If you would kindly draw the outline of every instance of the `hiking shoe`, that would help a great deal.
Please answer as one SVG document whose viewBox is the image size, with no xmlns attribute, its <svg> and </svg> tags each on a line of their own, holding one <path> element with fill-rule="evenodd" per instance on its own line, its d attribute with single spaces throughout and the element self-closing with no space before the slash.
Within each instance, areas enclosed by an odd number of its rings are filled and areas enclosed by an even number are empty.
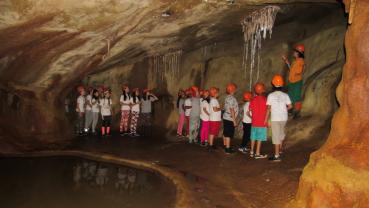
<svg viewBox="0 0 369 208">
<path fill-rule="evenodd" d="M 205 147 L 206 146 L 205 142 L 201 142 L 201 145 L 199 146 Z"/>
<path fill-rule="evenodd" d="M 248 153 L 247 152 L 247 148 L 241 147 L 239 149 L 238 147 L 238 151 L 244 154 Z"/>
<path fill-rule="evenodd" d="M 255 155 L 254 152 L 250 151 L 250 156 L 252 159 Z"/>
<path fill-rule="evenodd" d="M 279 155 L 278 157 L 276 156 L 272 156 L 274 157 L 270 157 L 269 160 L 269 161 L 274 162 L 281 162 L 282 161 Z"/>
<path fill-rule="evenodd" d="M 265 155 L 261 154 L 262 155 L 256 155 L 255 153 L 254 158 L 257 159 L 263 159 L 267 158 L 267 157 L 266 153 Z"/>
</svg>

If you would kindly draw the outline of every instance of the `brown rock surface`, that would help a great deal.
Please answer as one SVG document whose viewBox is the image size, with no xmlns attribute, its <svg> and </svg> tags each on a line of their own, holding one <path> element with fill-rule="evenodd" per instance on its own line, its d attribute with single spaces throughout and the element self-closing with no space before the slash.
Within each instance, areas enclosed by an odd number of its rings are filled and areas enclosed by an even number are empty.
<svg viewBox="0 0 369 208">
<path fill-rule="evenodd" d="M 299 190 L 296 201 L 290 205 L 293 207 L 368 207 L 369 201 L 369 153 L 368 149 L 369 141 L 369 119 L 368 115 L 369 111 L 368 105 L 369 79 L 368 67 L 369 63 L 369 55 L 368 51 L 369 45 L 369 18 L 369 2 L 364 0 L 357 0 L 355 7 L 350 9 L 350 1 L 345 1 L 346 9 L 352 16 L 352 23 L 349 27 L 345 38 L 346 58 L 342 80 L 337 90 L 337 95 L 340 105 L 340 109 L 334 115 L 331 132 L 327 141 L 323 147 L 312 155 L 308 164 L 305 168 L 300 180 Z"/>
</svg>

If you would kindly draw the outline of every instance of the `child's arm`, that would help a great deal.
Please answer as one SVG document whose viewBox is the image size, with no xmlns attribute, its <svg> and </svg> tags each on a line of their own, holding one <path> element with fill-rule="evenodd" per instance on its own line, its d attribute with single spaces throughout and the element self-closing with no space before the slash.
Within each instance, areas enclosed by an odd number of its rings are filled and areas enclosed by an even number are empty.
<svg viewBox="0 0 369 208">
<path fill-rule="evenodd" d="M 272 106 L 268 105 L 266 116 L 264 122 L 266 124 L 269 126 L 268 120 L 270 113 L 271 107 Z"/>
<path fill-rule="evenodd" d="M 291 65 L 289 61 L 285 55 L 284 56 L 283 54 L 282 59 L 286 64 L 288 67 L 289 70 L 291 67 Z"/>
<path fill-rule="evenodd" d="M 203 109 L 205 113 L 209 116 L 210 116 L 210 114 L 205 107 Z"/>
<path fill-rule="evenodd" d="M 230 108 L 231 117 L 233 121 L 235 127 L 236 125 L 237 127 L 235 112 L 234 108 Z"/>
<path fill-rule="evenodd" d="M 287 107 L 288 110 L 291 110 L 293 108 L 292 104 L 288 104 Z"/>
</svg>

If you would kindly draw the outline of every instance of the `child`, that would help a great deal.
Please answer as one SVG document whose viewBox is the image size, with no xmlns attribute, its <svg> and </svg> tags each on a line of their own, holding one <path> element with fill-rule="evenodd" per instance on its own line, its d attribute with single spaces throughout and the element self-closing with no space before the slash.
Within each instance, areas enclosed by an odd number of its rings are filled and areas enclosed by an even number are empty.
<svg viewBox="0 0 369 208">
<path fill-rule="evenodd" d="M 100 101 L 101 111 L 102 119 L 102 123 L 101 132 L 102 136 L 110 136 L 110 132 L 112 116 L 112 99 L 109 97 L 111 96 L 110 89 L 105 89 L 103 98 Z"/>
<path fill-rule="evenodd" d="M 92 134 L 96 135 L 96 127 L 99 117 L 100 108 L 99 110 L 100 104 L 99 94 L 98 90 L 94 89 L 93 91 L 91 103 L 92 107 L 92 115 L 93 113 L 92 120 Z"/>
<path fill-rule="evenodd" d="M 203 97 L 201 100 L 200 108 L 201 108 L 200 116 L 201 122 L 201 134 L 200 132 L 201 144 L 202 146 L 206 146 L 208 145 L 209 129 L 209 125 L 210 107 L 210 101 L 209 92 L 210 91 L 207 90 L 203 91 Z"/>
<path fill-rule="evenodd" d="M 177 137 L 182 137 L 183 135 L 183 128 L 185 120 L 185 112 L 184 108 L 185 96 L 185 92 L 183 90 L 179 90 L 178 94 L 177 105 L 179 116 L 177 130 Z"/>
<path fill-rule="evenodd" d="M 191 99 L 192 95 L 192 91 L 191 89 L 187 89 L 185 95 L 186 93 L 186 98 L 184 104 L 185 117 L 186 125 L 186 136 L 188 136 L 189 138 L 190 132 L 190 115 L 192 106 Z"/>
<path fill-rule="evenodd" d="M 83 136 L 84 126 L 84 119 L 86 99 L 85 98 L 85 90 L 83 86 L 79 86 L 78 88 L 77 86 L 77 90 L 79 94 L 79 96 L 77 99 L 76 112 L 78 113 L 77 124 L 77 131 L 79 135 L 79 136 Z"/>
<path fill-rule="evenodd" d="M 247 146 L 250 140 L 251 126 L 251 118 L 249 115 L 249 108 L 250 102 L 252 98 L 252 94 L 250 91 L 246 91 L 243 95 L 243 99 L 245 103 L 243 107 L 243 117 L 242 121 L 243 129 L 243 135 L 242 142 L 239 149 L 238 150 L 242 153 L 246 154 L 248 150 Z"/>
<path fill-rule="evenodd" d="M 288 94 L 293 104 L 294 110 L 294 118 L 297 118 L 301 109 L 302 105 L 302 99 L 301 97 L 303 84 L 302 77 L 305 67 L 304 57 L 305 47 L 303 44 L 297 44 L 294 48 L 293 56 L 295 59 L 291 65 L 286 56 L 282 56 L 283 61 L 285 62 L 288 67 L 289 71 L 289 76 L 288 80 L 289 82 L 287 86 L 288 88 Z"/>
<path fill-rule="evenodd" d="M 288 119 L 288 110 L 292 108 L 291 101 L 288 95 L 282 91 L 284 83 L 283 77 L 280 75 L 275 75 L 272 80 L 272 83 L 274 87 L 274 92 L 268 95 L 267 102 L 268 110 L 265 119 L 266 123 L 271 112 L 271 115 L 272 141 L 275 146 L 275 153 L 273 157 L 269 158 L 269 160 L 277 162 L 281 162 L 280 153 L 282 143 L 285 137 L 285 126 Z"/>
<path fill-rule="evenodd" d="M 237 119 L 239 109 L 237 99 L 233 96 L 237 89 L 237 86 L 233 83 L 229 83 L 226 88 L 227 95 L 225 99 L 224 111 L 223 118 L 223 140 L 225 147 L 225 153 L 228 154 L 234 153 L 233 152 L 230 147 L 231 140 L 234 136 L 235 130 L 235 126 L 237 126 L 236 117 Z"/>
<path fill-rule="evenodd" d="M 214 140 L 219 134 L 220 127 L 221 123 L 221 109 L 219 103 L 217 99 L 219 91 L 219 89 L 214 87 L 211 87 L 209 91 L 210 97 L 211 97 L 209 105 L 209 114 L 210 112 L 209 119 L 209 150 L 215 149 Z"/>
<path fill-rule="evenodd" d="M 120 135 L 123 136 L 129 134 L 128 129 L 128 125 L 131 109 L 131 98 L 130 91 L 128 86 L 124 85 L 122 88 L 122 94 L 120 97 L 121 111 L 120 130 Z"/>
<path fill-rule="evenodd" d="M 92 124 L 92 115 L 93 117 L 92 108 L 92 103 L 91 105 L 93 89 L 94 88 L 90 87 L 88 89 L 88 93 L 86 97 L 86 101 L 85 116 L 85 128 L 84 130 L 86 134 L 88 133 Z"/>
<path fill-rule="evenodd" d="M 189 143 L 197 142 L 197 138 L 198 134 L 200 118 L 200 98 L 199 91 L 198 87 L 194 86 L 191 87 L 192 94 L 191 103 L 190 122 L 190 126 Z"/>
<path fill-rule="evenodd" d="M 145 89 L 143 92 L 143 97 L 141 105 L 141 113 L 140 118 L 143 130 L 143 133 L 146 137 L 150 132 L 151 134 L 151 124 L 152 106 L 152 102 L 154 102 L 158 100 L 157 96 L 151 93 L 149 89 Z"/>
<path fill-rule="evenodd" d="M 131 123 L 130 121 L 131 127 L 130 131 L 131 130 L 130 134 L 132 137 L 136 137 L 141 135 L 137 134 L 137 127 L 140 110 L 140 106 L 141 102 L 140 93 L 138 88 L 134 88 L 133 91 L 130 102 L 131 102 Z"/>
<path fill-rule="evenodd" d="M 267 112 L 266 97 L 263 95 L 265 91 L 265 86 L 261 83 L 257 83 L 254 88 L 256 95 L 252 100 L 250 103 L 250 107 L 249 108 L 250 112 L 249 113 L 252 119 L 251 136 L 251 147 L 250 156 L 255 158 L 256 159 L 262 159 L 267 157 L 267 155 L 262 155 L 260 152 L 261 146 L 261 142 L 267 140 L 267 125 L 265 121 L 266 114 Z M 255 141 L 256 143 L 256 153 L 254 156 L 254 151 Z"/>
</svg>

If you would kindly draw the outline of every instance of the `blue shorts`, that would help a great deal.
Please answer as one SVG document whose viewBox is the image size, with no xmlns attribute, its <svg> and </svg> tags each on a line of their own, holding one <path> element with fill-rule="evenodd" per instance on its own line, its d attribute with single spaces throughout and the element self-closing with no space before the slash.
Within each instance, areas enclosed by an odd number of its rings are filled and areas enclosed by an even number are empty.
<svg viewBox="0 0 369 208">
<path fill-rule="evenodd" d="M 267 128 L 265 127 L 252 127 L 251 130 L 251 140 L 262 141 L 267 141 Z"/>
</svg>

